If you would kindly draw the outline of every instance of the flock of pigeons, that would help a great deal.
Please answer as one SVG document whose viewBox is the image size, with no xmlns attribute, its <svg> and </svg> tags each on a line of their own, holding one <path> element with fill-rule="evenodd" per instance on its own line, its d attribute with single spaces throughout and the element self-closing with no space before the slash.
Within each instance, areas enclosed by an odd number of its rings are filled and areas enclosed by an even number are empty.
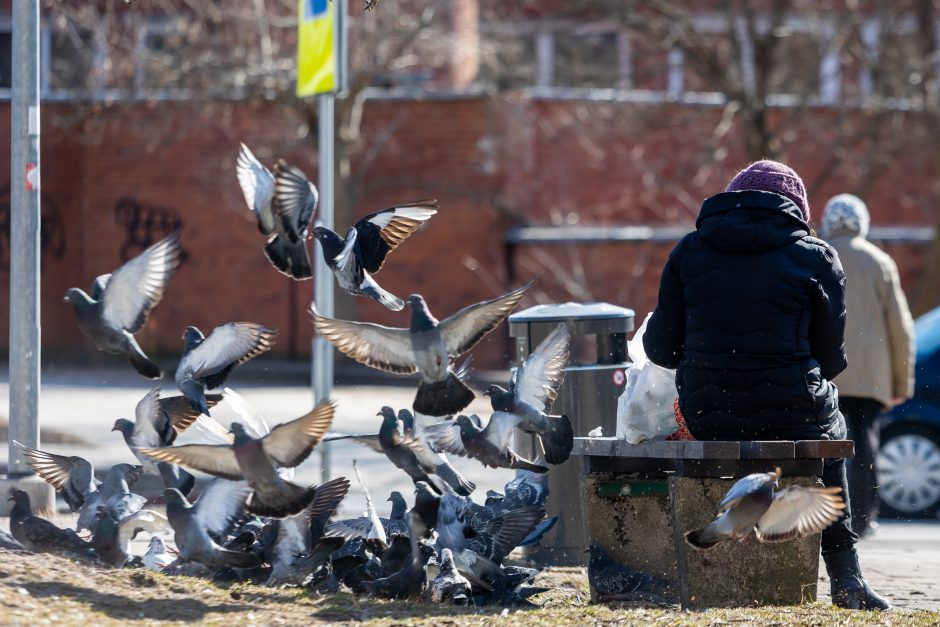
<svg viewBox="0 0 940 627">
<path fill-rule="evenodd" d="M 540 588 L 528 586 L 538 570 L 502 564 L 516 547 L 536 544 L 557 520 L 546 517 L 547 465 L 564 463 L 572 452 L 573 434 L 569 418 L 550 414 L 569 360 L 570 332 L 561 324 L 514 374 L 507 387 L 489 386 L 492 416 L 458 415 L 475 397 L 467 383 L 470 360 L 455 364 L 512 312 L 532 283 L 492 300 L 473 304 L 438 322 L 420 294 L 403 301 L 374 280 L 388 255 L 437 212 L 437 201 L 427 200 L 392 207 L 363 217 L 342 236 L 320 225 L 310 230 L 318 199 L 317 191 L 300 170 L 280 160 L 269 170 L 242 144 L 236 162 L 237 180 L 266 240 L 263 253 L 277 270 L 299 281 L 312 276 L 306 240 L 313 233 L 342 290 L 373 299 L 395 312 L 409 305 L 412 319 L 407 329 L 332 319 L 311 310 L 316 331 L 352 359 L 387 372 L 421 375 L 412 409 L 379 408 L 376 434 L 331 433 L 336 405 L 324 399 L 306 415 L 271 428 L 238 394 L 224 385 L 235 367 L 271 349 L 278 332 L 258 323 L 223 323 L 206 336 L 197 327 L 186 327 L 175 381 L 181 395 L 162 397 L 158 386 L 137 402 L 134 420 L 117 419 L 111 431 L 119 431 L 139 464 L 116 464 L 99 480 L 90 461 L 18 445 L 31 467 L 60 493 L 78 519 L 73 532 L 32 514 L 27 493 L 15 490 L 11 535 L 29 550 L 66 552 L 91 557 L 117 567 L 137 564 L 159 571 L 336 589 L 342 584 L 356 592 L 395 598 L 426 598 L 435 602 L 523 602 Z M 181 233 L 176 231 L 111 273 L 95 278 L 90 295 L 77 287 L 66 291 L 82 333 L 101 351 L 126 357 L 142 376 L 158 380 L 163 374 L 134 338 L 160 301 L 179 263 Z M 392 491 L 390 518 L 380 518 L 366 488 L 367 512 L 357 519 L 333 520 L 351 484 L 343 476 L 314 487 L 293 482 L 293 468 L 304 462 L 322 440 L 354 439 L 384 454 L 414 481 L 414 501 L 410 509 L 401 493 Z M 488 492 L 482 505 L 470 498 L 476 487 L 450 464 L 447 453 L 472 457 L 487 466 L 517 469 L 503 493 Z M 510 445 L 517 428 L 534 435 L 543 452 L 534 459 L 522 458 Z M 166 489 L 150 500 L 132 491 L 144 473 L 159 475 Z M 225 426 L 210 414 L 219 402 L 227 403 L 239 417 Z M 141 531 L 152 535 L 145 555 L 132 556 L 131 541 Z M 190 429 L 197 442 L 179 445 L 176 436 Z M 194 470 L 213 476 L 197 491 Z M 151 505 L 163 500 L 166 515 Z"/>
<path fill-rule="evenodd" d="M 475 398 L 467 383 L 470 359 L 456 363 L 514 310 L 532 283 L 488 301 L 470 305 L 439 322 L 419 294 L 402 301 L 374 280 L 388 255 L 437 212 L 437 201 L 427 200 L 392 207 L 363 217 L 342 236 L 320 225 L 312 230 L 339 285 L 350 294 L 368 297 L 395 311 L 411 307 L 410 325 L 402 328 L 328 318 L 310 308 L 316 332 L 350 358 L 384 372 L 421 376 L 411 409 L 379 408 L 377 433 L 331 434 L 336 405 L 324 399 L 306 415 L 271 428 L 235 391 L 223 387 L 235 367 L 271 349 L 278 332 L 257 323 L 232 322 L 218 326 L 206 337 L 197 327 L 186 327 L 175 382 L 182 395 L 163 397 L 157 386 L 137 403 L 134 421 L 121 418 L 113 423 L 140 464 L 116 464 L 99 480 L 90 461 L 17 445 L 34 470 L 58 491 L 78 518 L 75 532 L 32 514 L 27 493 L 12 491 L 11 535 L 27 549 L 85 555 L 116 567 L 135 564 L 165 572 L 245 579 L 275 585 L 303 585 L 329 592 L 343 584 L 355 592 L 390 598 L 423 598 L 439 603 L 523 603 L 542 588 L 528 585 L 539 571 L 502 563 L 516 547 L 535 545 L 558 520 L 545 515 L 548 464 L 563 464 L 572 453 L 573 431 L 568 416 L 550 414 L 570 358 L 570 332 L 563 323 L 550 333 L 514 372 L 507 388 L 493 384 L 486 389 L 493 411 L 489 418 L 460 414 Z M 90 295 L 75 287 L 66 291 L 81 331 L 99 350 L 127 357 L 142 376 L 157 380 L 163 373 L 134 340 L 177 269 L 181 248 L 178 230 L 109 274 L 95 278 Z M 778 475 L 768 473 L 744 478 L 728 493 L 715 522 L 686 536 L 699 549 L 755 532 L 761 541 L 780 541 L 820 530 L 837 518 L 845 504 L 827 490 L 792 488 L 774 492 Z M 299 281 L 312 276 L 307 244 L 318 193 L 301 171 L 280 159 L 270 171 L 242 144 L 236 162 L 237 180 L 266 240 L 263 252 L 277 270 Z M 293 469 L 306 460 L 321 441 L 351 439 L 383 454 L 414 481 L 414 500 L 411 509 L 400 492 L 391 492 L 391 516 L 380 518 L 364 483 L 368 511 L 358 519 L 332 520 L 351 483 L 344 476 L 313 487 L 293 482 Z M 659 600 L 669 596 L 667 583 L 615 563 L 601 545 L 590 546 L 589 578 L 599 598 Z M 518 471 L 502 493 L 488 491 L 482 505 L 471 498 L 476 486 L 449 463 L 446 454 L 472 457 L 486 466 Z M 144 473 L 159 474 L 164 485 L 165 516 L 132 489 Z M 526 460 L 511 448 L 516 430 L 533 435 L 541 453 Z M 211 409 L 224 400 L 239 416 L 228 427 L 210 416 Z M 140 532 L 152 534 L 147 552 L 131 556 L 131 541 Z M 196 479 L 190 470 L 212 475 L 195 500 Z M 177 436 L 192 428 L 199 442 L 176 446 Z"/>
</svg>

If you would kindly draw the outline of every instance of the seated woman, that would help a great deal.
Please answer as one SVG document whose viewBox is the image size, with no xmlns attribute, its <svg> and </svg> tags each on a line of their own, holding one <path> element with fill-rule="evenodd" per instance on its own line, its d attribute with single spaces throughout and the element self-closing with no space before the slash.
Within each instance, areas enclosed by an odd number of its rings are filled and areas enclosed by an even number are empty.
<svg viewBox="0 0 940 627">
<path fill-rule="evenodd" d="M 737 173 L 725 191 L 705 200 L 693 232 L 684 237 L 672 251 L 661 278 L 659 300 L 644 337 L 644 346 L 651 362 L 675 369 L 680 409 L 693 436 L 702 440 L 844 439 L 846 424 L 839 410 L 837 391 L 831 380 L 846 367 L 843 339 L 845 320 L 844 297 L 845 276 L 834 248 L 812 235 L 808 202 L 801 177 L 784 164 L 764 159 Z M 830 577 L 833 604 L 851 609 L 888 609 L 891 603 L 874 592 L 863 579 L 858 562 L 848 507 L 844 516 L 822 533 L 822 553 Z M 822 477 L 825 486 L 840 486 L 848 503 L 845 460 L 828 461 Z"/>
</svg>

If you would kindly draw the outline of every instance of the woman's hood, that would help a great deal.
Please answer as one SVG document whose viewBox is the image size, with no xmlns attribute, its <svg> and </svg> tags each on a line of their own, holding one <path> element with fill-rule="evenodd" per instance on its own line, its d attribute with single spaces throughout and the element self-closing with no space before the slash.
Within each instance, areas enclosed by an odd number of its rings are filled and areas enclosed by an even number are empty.
<svg viewBox="0 0 940 627">
<path fill-rule="evenodd" d="M 718 193 L 704 202 L 696 224 L 700 237 L 708 244 L 722 251 L 735 254 L 756 254 L 784 246 L 809 234 L 809 227 L 803 219 L 801 210 L 793 201 L 782 195 L 771 192 L 751 190 Z"/>
<path fill-rule="evenodd" d="M 870 216 L 865 203 L 859 197 L 845 193 L 834 196 L 827 204 L 823 212 L 821 227 L 822 235 L 827 238 L 843 235 L 867 237 L 870 221 Z"/>
</svg>

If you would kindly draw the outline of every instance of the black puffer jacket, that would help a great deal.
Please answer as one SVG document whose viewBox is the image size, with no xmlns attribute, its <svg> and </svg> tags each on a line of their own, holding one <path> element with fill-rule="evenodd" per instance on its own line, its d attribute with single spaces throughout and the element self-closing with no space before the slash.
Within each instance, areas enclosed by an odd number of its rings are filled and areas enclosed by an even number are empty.
<svg viewBox="0 0 940 627">
<path fill-rule="evenodd" d="M 823 241 L 811 236 L 798 206 L 782 195 L 759 191 L 723 192 L 704 201 L 695 231 L 683 238 L 672 252 L 661 279 L 658 304 L 647 327 L 643 345 L 651 361 L 664 367 L 676 368 L 680 407 L 691 431 L 698 439 L 785 439 L 843 437 L 844 423 L 839 413 L 836 387 L 829 381 L 846 367 L 843 339 L 845 319 L 844 298 L 844 274 L 835 251 Z"/>
</svg>

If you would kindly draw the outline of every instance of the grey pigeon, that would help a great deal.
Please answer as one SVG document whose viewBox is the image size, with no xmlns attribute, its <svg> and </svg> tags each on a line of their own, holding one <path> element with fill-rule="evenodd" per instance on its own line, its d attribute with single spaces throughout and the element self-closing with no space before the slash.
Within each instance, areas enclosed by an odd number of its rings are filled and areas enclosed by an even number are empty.
<svg viewBox="0 0 940 627">
<path fill-rule="evenodd" d="M 392 599 L 417 599 L 423 594 L 427 586 L 427 575 L 424 566 L 434 553 L 434 548 L 419 539 L 409 522 L 411 552 L 402 569 L 391 575 L 370 581 L 363 582 L 363 587 L 373 596 Z"/>
<path fill-rule="evenodd" d="M 415 412 L 431 416 L 450 416 L 467 407 L 475 395 L 452 369 L 452 362 L 474 346 L 510 314 L 531 286 L 532 282 L 495 299 L 468 306 L 440 322 L 432 316 L 423 298 L 416 294 L 409 296 L 408 303 L 412 310 L 410 328 L 392 328 L 376 324 L 332 319 L 320 316 L 312 304 L 311 308 L 317 333 L 331 342 L 337 349 L 354 360 L 377 369 L 401 375 L 420 373 L 421 379 L 413 405 Z"/>
<path fill-rule="evenodd" d="M 162 539 L 158 536 L 152 536 L 148 545 L 148 549 L 142 558 L 142 562 L 145 568 L 158 572 L 162 572 L 176 561 L 176 556 L 170 553 L 167 549 Z"/>
<path fill-rule="evenodd" d="M 97 276 L 91 295 L 78 288 L 71 288 L 66 292 L 64 300 L 72 304 L 80 331 L 101 351 L 127 357 L 138 372 L 146 378 L 157 379 L 163 377 L 160 368 L 148 358 L 137 343 L 133 335 L 143 327 L 151 311 L 161 300 L 168 282 L 177 268 L 181 251 L 179 243 L 180 231 L 176 231 L 147 249 L 110 274 Z"/>
<path fill-rule="evenodd" d="M 251 493 L 251 489 L 245 482 L 213 479 L 206 486 L 194 506 L 176 489 L 166 489 L 164 493 L 168 519 L 175 533 L 175 542 L 179 550 L 180 559 L 198 562 L 210 568 L 222 567 L 251 568 L 260 566 L 260 560 L 256 554 L 228 550 L 219 545 L 212 536 L 224 538 L 231 530 L 235 522 L 243 513 L 246 500 Z"/>
<path fill-rule="evenodd" d="M 65 456 L 30 448 L 14 441 L 14 445 L 21 451 L 30 466 L 41 478 L 54 487 L 57 492 L 61 493 L 72 512 L 78 511 L 92 493 L 96 492 L 100 483 L 94 476 L 94 467 L 89 461 L 79 456 Z"/>
<path fill-rule="evenodd" d="M 318 226 L 312 232 L 320 243 L 325 261 L 334 274 L 340 287 L 348 294 L 366 296 L 375 300 L 390 310 L 399 311 L 404 308 L 404 302 L 380 287 L 371 276 L 381 269 L 389 252 L 394 250 L 427 220 L 437 213 L 437 200 L 429 199 L 389 208 L 368 215 L 358 221 L 353 227 L 349 228 L 345 239 L 326 227 Z"/>
<path fill-rule="evenodd" d="M 14 502 L 10 517 L 10 528 L 13 538 L 30 551 L 39 552 L 70 552 L 92 557 L 93 553 L 90 545 L 79 538 L 72 529 L 61 529 L 51 522 L 32 514 L 29 495 L 24 491 L 16 489 L 10 489 L 11 496 L 9 500 Z"/>
<path fill-rule="evenodd" d="M 588 576 L 589 582 L 599 600 L 604 602 L 615 601 L 654 602 L 662 604 L 668 603 L 666 599 L 672 596 L 669 583 L 652 575 L 628 568 L 613 561 L 605 549 L 599 543 L 593 542 L 589 548 L 590 556 L 588 568 Z"/>
<path fill-rule="evenodd" d="M 407 536 L 408 531 L 405 516 L 407 509 L 407 504 L 399 492 L 393 491 L 388 500 L 392 502 L 392 509 L 388 518 L 379 518 L 386 538 L 393 538 L 397 536 Z M 327 535 L 335 536 L 351 540 L 357 538 L 369 538 L 373 522 L 370 518 L 364 516 L 359 518 L 337 520 L 329 524 L 326 531 Z"/>
<path fill-rule="evenodd" d="M 139 452 L 156 460 L 177 464 L 223 478 L 233 480 L 245 479 L 252 487 L 246 506 L 248 512 L 259 515 L 280 518 L 298 513 L 310 504 L 316 493 L 316 488 L 299 485 L 283 479 L 278 472 L 278 468 L 293 468 L 305 460 L 329 429 L 335 413 L 335 403 L 322 402 L 306 415 L 289 422 L 278 425 L 262 438 L 252 438 L 239 422 L 232 423 L 234 444 L 207 445 L 197 444 L 164 448 L 142 448 Z"/>
<path fill-rule="evenodd" d="M 498 385 L 490 385 L 484 394 L 490 396 L 492 408 L 497 412 L 507 412 L 518 417 L 518 428 L 536 435 L 544 451 L 546 461 L 551 464 L 562 464 L 569 458 L 573 445 L 574 434 L 569 418 L 563 415 L 550 415 L 549 412 L 563 382 L 570 355 L 569 351 L 570 335 L 566 326 L 562 323 L 548 335 L 514 372 L 508 390 Z"/>
<path fill-rule="evenodd" d="M 188 496 L 195 486 L 195 477 L 184 469 L 174 464 L 163 462 L 158 462 L 157 467 L 164 484 L 164 488 L 174 488 L 179 490 L 184 496 Z"/>
<path fill-rule="evenodd" d="M 99 489 L 98 493 L 104 504 L 115 519 L 120 522 L 140 511 L 146 503 L 146 498 L 130 491 L 129 484 L 136 480 L 142 471 L 142 467 L 129 464 L 117 464 L 110 469 Z M 86 522 L 88 514 L 88 505 L 87 502 L 79 516 L 83 528 L 87 527 Z M 134 481 L 128 480 L 129 475 Z"/>
<path fill-rule="evenodd" d="M 818 533 L 840 518 L 846 506 L 839 493 L 842 489 L 838 487 L 823 488 L 791 486 L 775 492 L 780 473 L 779 468 L 774 472 L 751 474 L 737 481 L 728 491 L 719 506 L 717 519 L 701 528 L 687 532 L 685 536 L 687 542 L 695 548 L 707 549 L 725 540 L 733 539 L 743 542 L 748 540 L 752 531 L 760 542 L 781 542 Z"/>
<path fill-rule="evenodd" d="M 97 512 L 98 516 L 91 542 L 93 548 L 100 561 L 119 568 L 124 566 L 129 558 L 131 543 L 138 534 L 143 531 L 151 534 L 164 533 L 170 529 L 168 521 L 161 513 L 150 510 L 140 510 L 118 521 L 107 506 L 99 506 Z"/>
<path fill-rule="evenodd" d="M 328 559 L 330 554 L 344 544 L 343 539 L 337 537 L 323 538 L 321 533 L 313 532 L 314 525 L 321 530 L 325 528 L 325 523 L 332 517 L 341 501 L 349 491 L 350 483 L 346 478 L 340 477 L 316 487 L 316 495 L 310 505 L 300 513 L 280 520 L 275 519 L 265 528 L 271 536 L 270 546 L 265 546 L 266 559 L 272 568 L 266 585 L 299 585 Z"/>
<path fill-rule="evenodd" d="M 544 506 L 548 496 L 548 474 L 524 470 L 517 470 L 514 478 L 505 484 L 503 494 L 493 492 L 493 503 L 488 499 L 486 503 L 496 511 L 508 511 L 529 505 L 535 505 Z"/>
<path fill-rule="evenodd" d="M 271 349 L 278 331 L 253 323 L 233 323 L 217 326 L 207 338 L 197 327 L 187 327 L 183 335 L 185 345 L 182 357 L 175 374 L 175 382 L 194 410 L 210 416 L 206 390 L 223 386 L 231 371 L 237 366 Z"/>
<path fill-rule="evenodd" d="M 518 417 L 505 412 L 494 412 L 485 428 L 481 427 L 481 420 L 477 415 L 469 416 L 460 415 L 454 420 L 449 420 L 430 425 L 425 430 L 425 434 L 432 447 L 436 450 L 476 459 L 486 466 L 528 470 L 543 473 L 548 471 L 547 467 L 537 464 L 518 455 L 509 445 L 518 422 Z"/>
<path fill-rule="evenodd" d="M 448 548 L 458 553 L 466 549 L 489 559 L 498 564 L 521 543 L 544 517 L 544 510 L 537 506 L 530 506 L 494 516 L 484 524 L 477 528 L 471 526 L 466 504 L 470 499 L 450 494 L 443 494 L 440 501 L 437 525 L 438 537 L 437 544 L 441 547 Z"/>
<path fill-rule="evenodd" d="M 445 547 L 441 552 L 441 560 L 436 577 L 430 584 L 431 602 L 439 604 L 451 602 L 456 605 L 467 605 L 471 597 L 472 592 L 470 582 L 459 572 L 455 566 L 451 549 Z"/>
<path fill-rule="evenodd" d="M 264 250 L 266 257 L 279 272 L 296 280 L 303 280 L 312 277 L 311 265 L 306 243 L 310 223 L 318 203 L 318 193 L 315 187 L 300 170 L 280 159 L 274 167 L 274 174 L 261 164 L 247 146 L 241 143 L 236 165 L 236 174 L 247 204 L 257 217 L 259 231 L 268 237 Z"/>
</svg>

